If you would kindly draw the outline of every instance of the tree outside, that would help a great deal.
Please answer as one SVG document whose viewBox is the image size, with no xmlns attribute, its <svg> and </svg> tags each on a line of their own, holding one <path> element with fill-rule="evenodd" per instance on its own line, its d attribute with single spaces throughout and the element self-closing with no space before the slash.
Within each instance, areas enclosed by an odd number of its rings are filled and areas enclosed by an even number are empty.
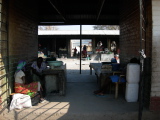
<svg viewBox="0 0 160 120">
<path fill-rule="evenodd" d="M 121 28 L 117 25 L 97 25 L 93 26 L 94 30 L 119 30 Z"/>
<path fill-rule="evenodd" d="M 60 29 L 56 26 L 38 26 L 38 30 L 57 30 Z"/>
</svg>

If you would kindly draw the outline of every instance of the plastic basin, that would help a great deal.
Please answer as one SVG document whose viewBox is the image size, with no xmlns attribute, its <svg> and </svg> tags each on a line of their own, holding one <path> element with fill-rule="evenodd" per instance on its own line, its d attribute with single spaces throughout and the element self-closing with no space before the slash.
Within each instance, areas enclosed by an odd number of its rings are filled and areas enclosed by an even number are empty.
<svg viewBox="0 0 160 120">
<path fill-rule="evenodd" d="M 63 62 L 61 61 L 47 61 L 49 66 L 59 66 L 63 65 Z"/>
</svg>

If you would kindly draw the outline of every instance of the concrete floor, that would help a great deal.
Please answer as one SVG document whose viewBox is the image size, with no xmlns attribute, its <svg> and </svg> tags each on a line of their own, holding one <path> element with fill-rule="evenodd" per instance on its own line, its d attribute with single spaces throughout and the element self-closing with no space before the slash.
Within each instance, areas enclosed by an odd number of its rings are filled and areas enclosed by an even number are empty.
<svg viewBox="0 0 160 120">
<path fill-rule="evenodd" d="M 53 94 L 49 94 L 47 97 L 48 102 L 41 104 L 40 102 L 37 106 L 33 106 L 32 108 L 24 108 L 21 110 L 14 110 L 3 114 L 3 118 L 6 120 L 8 119 L 13 120 L 138 120 L 138 109 L 139 103 L 137 102 L 132 103 L 126 102 L 126 101 L 123 95 L 119 95 L 119 98 L 117 99 L 114 98 L 114 94 L 106 94 L 104 97 L 96 96 L 93 93 L 93 91 L 98 89 L 96 77 L 93 71 L 93 75 L 89 75 L 90 71 L 89 70 L 89 62 L 91 61 L 82 61 L 82 74 L 78 74 L 80 73 L 79 68 L 79 61 L 74 59 L 60 59 L 58 60 L 63 60 L 63 62 L 67 64 L 67 85 L 66 96 L 60 96 Z M 154 113 L 147 110 L 143 110 L 142 119 L 145 120 L 159 120 L 159 117 L 160 118 L 158 113 Z"/>
</svg>

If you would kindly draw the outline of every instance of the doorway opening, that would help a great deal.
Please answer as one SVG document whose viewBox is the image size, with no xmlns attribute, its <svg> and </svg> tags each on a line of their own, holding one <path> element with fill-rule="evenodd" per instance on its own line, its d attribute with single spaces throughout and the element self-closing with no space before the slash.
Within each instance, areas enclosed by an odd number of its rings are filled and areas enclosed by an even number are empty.
<svg viewBox="0 0 160 120">
<path fill-rule="evenodd" d="M 80 46 L 80 39 L 71 39 L 70 42 L 71 47 L 70 45 L 71 52 L 70 50 L 71 54 L 70 52 L 72 58 L 73 57 L 79 58 L 80 56 L 79 57 L 80 53 L 81 52 L 82 57 L 86 57 L 90 55 L 91 53 L 92 55 L 92 39 L 82 39 L 82 43 Z M 84 51 L 82 50 L 86 49 L 86 56 L 84 55 Z M 80 48 L 81 46 L 81 50 L 80 52 Z M 85 45 L 86 48 L 84 48 Z"/>
</svg>

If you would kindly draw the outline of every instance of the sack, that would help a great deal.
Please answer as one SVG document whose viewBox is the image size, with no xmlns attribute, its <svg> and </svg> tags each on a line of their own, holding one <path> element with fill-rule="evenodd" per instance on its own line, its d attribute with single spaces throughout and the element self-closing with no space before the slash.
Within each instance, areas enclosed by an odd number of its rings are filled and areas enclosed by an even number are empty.
<svg viewBox="0 0 160 120">
<path fill-rule="evenodd" d="M 32 107 L 31 99 L 29 95 L 26 95 L 18 93 L 16 95 L 15 93 L 12 97 L 12 100 L 10 106 L 10 110 L 17 109 L 22 109 L 24 107 Z"/>
<path fill-rule="evenodd" d="M 32 107 L 31 98 L 29 95 L 24 95 L 20 98 L 21 100 L 21 104 L 24 108 L 28 107 Z"/>
</svg>

